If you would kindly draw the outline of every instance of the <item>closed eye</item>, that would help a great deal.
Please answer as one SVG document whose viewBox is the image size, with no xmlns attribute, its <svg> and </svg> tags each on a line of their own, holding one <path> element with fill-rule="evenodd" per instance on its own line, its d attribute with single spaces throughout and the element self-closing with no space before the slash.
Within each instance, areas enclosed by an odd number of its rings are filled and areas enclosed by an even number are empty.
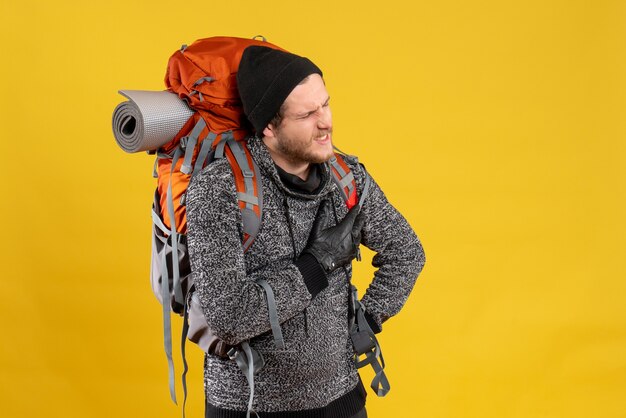
<svg viewBox="0 0 626 418">
<path fill-rule="evenodd" d="M 297 114 L 296 119 L 305 119 L 317 113 L 318 111 L 318 109 L 316 109 L 303 114 L 298 115 Z M 327 99 L 322 105 L 323 108 L 329 107 L 330 97 L 327 98 Z"/>
</svg>

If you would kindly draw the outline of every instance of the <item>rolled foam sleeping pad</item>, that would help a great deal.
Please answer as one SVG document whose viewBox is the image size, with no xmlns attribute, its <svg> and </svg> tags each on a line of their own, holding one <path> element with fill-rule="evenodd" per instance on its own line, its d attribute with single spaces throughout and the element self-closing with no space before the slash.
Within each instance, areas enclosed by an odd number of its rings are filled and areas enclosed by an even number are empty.
<svg viewBox="0 0 626 418">
<path fill-rule="evenodd" d="M 171 141 L 194 113 L 183 100 L 173 93 L 165 91 L 121 90 L 118 92 L 130 100 L 121 103 L 116 107 L 113 113 L 112 123 L 113 133 L 118 144 L 124 151 L 131 153 L 143 151 L 155 150 Z"/>
</svg>

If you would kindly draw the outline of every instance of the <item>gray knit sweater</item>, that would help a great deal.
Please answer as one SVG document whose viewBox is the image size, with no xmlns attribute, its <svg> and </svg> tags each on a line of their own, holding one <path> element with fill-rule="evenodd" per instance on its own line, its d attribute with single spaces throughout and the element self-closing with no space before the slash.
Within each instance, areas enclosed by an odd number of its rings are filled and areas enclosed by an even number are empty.
<svg viewBox="0 0 626 418">
<path fill-rule="evenodd" d="M 322 171 L 322 185 L 315 194 L 300 194 L 288 189 L 281 181 L 269 152 L 260 139 L 250 138 L 247 145 L 260 169 L 263 198 L 263 214 L 260 230 L 252 246 L 244 253 L 242 247 L 243 231 L 234 178 L 227 160 L 216 161 L 203 170 L 190 184 L 187 197 L 188 243 L 192 271 L 203 310 L 210 328 L 228 344 L 235 345 L 245 340 L 265 358 L 265 366 L 255 378 L 254 408 L 257 412 L 306 411 L 321 408 L 355 390 L 359 380 L 353 361 L 353 352 L 348 332 L 349 286 L 351 267 L 337 269 L 321 281 L 305 277 L 296 262 L 305 246 L 321 200 L 325 198 L 332 201 L 337 222 L 345 216 L 347 208 L 326 167 Z M 389 203 L 376 183 L 372 180 L 369 195 L 362 209 L 366 217 L 361 243 L 376 252 L 373 263 L 378 269 L 362 300 L 376 328 L 400 310 L 412 289 L 425 260 L 421 243 L 402 215 Z M 249 389 L 246 380 L 234 361 L 207 354 L 204 375 L 207 404 L 223 410 L 246 411 Z M 260 278 L 265 279 L 273 289 L 285 344 L 285 349 L 276 349 L 271 332 L 267 305 L 263 289 L 254 282 Z M 360 193 L 364 183 L 364 171 L 359 165 L 350 165 Z"/>
</svg>

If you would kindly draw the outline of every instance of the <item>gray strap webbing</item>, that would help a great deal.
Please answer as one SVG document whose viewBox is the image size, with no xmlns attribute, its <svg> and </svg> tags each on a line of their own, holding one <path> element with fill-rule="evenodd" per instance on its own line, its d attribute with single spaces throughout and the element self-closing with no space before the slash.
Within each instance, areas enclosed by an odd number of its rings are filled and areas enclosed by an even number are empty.
<svg viewBox="0 0 626 418">
<path fill-rule="evenodd" d="M 153 208 L 151 212 L 152 214 L 152 218 L 154 225 L 158 227 L 165 235 L 169 235 L 170 233 L 170 229 L 165 226 L 160 217 Z"/>
<path fill-rule="evenodd" d="M 258 198 L 253 195 L 250 195 L 246 193 L 238 192 L 237 195 L 239 200 L 240 200 L 253 205 L 258 205 L 259 201 Z"/>
<path fill-rule="evenodd" d="M 248 233 L 248 237 L 243 243 L 244 252 L 248 249 L 254 240 L 259 230 L 263 207 L 262 202 L 262 188 L 259 179 L 261 178 L 257 164 L 253 161 L 253 166 L 251 170 L 246 154 L 242 144 L 234 139 L 231 131 L 220 134 L 222 135 L 216 146 L 214 154 L 215 159 L 224 158 L 224 149 L 227 144 L 231 150 L 236 162 L 244 177 L 244 192 L 238 192 L 238 199 L 246 203 L 242 211 L 243 225 L 244 232 Z M 257 191 L 258 197 L 254 195 L 254 184 L 255 180 L 257 184 Z M 254 211 L 256 205 L 259 209 L 259 216 L 257 217 Z"/>
<path fill-rule="evenodd" d="M 165 350 L 168 361 L 170 394 L 173 402 L 177 404 L 175 390 L 175 383 L 174 379 L 175 373 L 172 355 L 171 321 L 170 314 L 170 306 L 169 273 L 167 267 L 167 259 L 165 255 L 162 258 L 162 269 L 163 273 L 161 279 L 161 292 L 163 309 L 164 329 L 164 342 Z M 183 304 L 182 291 L 180 288 L 180 282 L 178 260 L 178 242 L 172 195 L 172 176 L 174 168 L 182 152 L 180 146 L 175 151 L 172 162 L 167 190 L 167 208 L 170 219 L 170 227 L 169 234 L 171 239 L 172 251 L 173 285 L 176 301 Z"/>
<path fill-rule="evenodd" d="M 350 335 L 356 350 L 355 365 L 358 369 L 369 364 L 373 368 L 375 375 L 370 386 L 379 397 L 383 397 L 390 391 L 390 384 L 384 372 L 385 364 L 379 344 L 365 317 L 365 308 L 358 298 L 358 294 L 356 288 L 352 284 L 351 288 L 352 310 L 353 317 L 349 319 L 350 327 Z M 365 355 L 365 359 L 359 360 L 359 355 Z"/>
<path fill-rule="evenodd" d="M 365 183 L 362 192 L 360 197 L 359 195 L 359 203 L 358 201 L 359 210 L 361 209 L 365 201 L 368 196 L 371 183 L 371 177 L 364 168 L 363 169 L 365 176 Z"/>
<path fill-rule="evenodd" d="M 246 208 L 242 209 L 243 227 L 244 232 L 248 234 L 248 238 L 244 241 L 243 246 L 244 252 L 247 251 L 254 241 L 260 228 L 260 225 L 263 214 L 263 189 L 260 181 L 261 177 L 259 168 L 253 158 L 253 167 L 255 175 L 254 179 L 257 185 L 258 205 L 259 214 L 258 217 L 253 210 Z"/>
<path fill-rule="evenodd" d="M 191 300 L 192 291 L 190 291 L 187 296 L 184 307 L 183 312 L 183 323 L 181 341 L 181 353 L 183 364 L 183 372 L 181 377 L 184 397 L 183 402 L 182 410 L 182 414 L 183 418 L 185 418 L 185 409 L 187 397 L 187 384 L 186 377 L 188 370 L 188 364 L 186 360 L 186 350 L 185 352 L 187 336 L 189 328 L 188 320 L 189 314 L 189 308 Z"/>
<path fill-rule="evenodd" d="M 264 363 L 263 359 L 257 351 L 251 348 L 248 342 L 246 341 L 241 343 L 241 348 L 232 348 L 228 353 L 229 357 L 235 360 L 238 366 L 245 376 L 250 388 L 250 395 L 247 409 L 246 418 L 250 418 L 252 413 L 258 418 L 259 418 L 258 414 L 253 410 L 254 390 L 254 375 L 263 367 Z"/>
<path fill-rule="evenodd" d="M 273 336 L 276 347 L 280 349 L 284 349 L 285 347 L 284 341 L 280 325 L 278 318 L 277 307 L 274 294 L 272 289 L 270 285 L 263 279 L 259 279 L 255 282 L 262 286 L 265 292 L 268 308 L 269 318 Z"/>
<path fill-rule="evenodd" d="M 251 348 L 247 342 L 243 342 L 242 347 L 248 359 L 248 367 L 246 375 L 249 384 L 250 390 L 250 394 L 247 411 L 246 418 L 250 418 L 252 412 L 253 414 L 258 417 L 258 414 L 252 409 L 253 405 L 254 393 L 254 362 L 252 353 Z"/>
<path fill-rule="evenodd" d="M 250 235 L 248 235 L 248 239 L 243 242 L 243 246 L 244 252 L 249 248 L 254 240 L 254 239 L 255 238 Z"/>
<path fill-rule="evenodd" d="M 254 159 L 252 159 L 254 172 L 255 174 L 255 178 L 257 185 L 257 193 L 259 202 L 258 206 L 260 215 L 260 217 L 262 217 L 263 209 L 263 190 L 261 182 L 261 177 L 260 170 Z"/>
<path fill-rule="evenodd" d="M 192 177 L 196 175 L 200 171 L 201 171 L 212 146 L 212 144 L 216 137 L 216 133 L 210 132 L 209 134 L 203 141 L 193 169 Z"/>
<path fill-rule="evenodd" d="M 380 357 L 381 362 L 376 361 L 372 352 L 368 354 L 372 359 L 371 365 L 375 373 L 375 377 L 373 379 L 371 383 L 371 387 L 379 397 L 384 397 L 390 390 L 390 384 L 383 370 L 384 368 L 384 361 L 381 352 Z"/>
<path fill-rule="evenodd" d="M 224 148 L 226 144 L 227 141 L 234 138 L 232 134 L 232 132 L 228 131 L 229 132 L 224 132 L 221 134 L 221 138 L 216 146 L 215 153 L 215 159 L 219 159 L 224 157 Z"/>
<path fill-rule="evenodd" d="M 351 186 L 352 181 L 354 180 L 354 176 L 352 172 L 350 172 L 345 175 L 345 176 L 341 178 L 340 183 L 343 189 L 343 187 L 347 187 Z"/>
<path fill-rule="evenodd" d="M 254 195 L 254 184 L 253 186 L 254 173 L 248 162 L 246 154 L 241 143 L 230 138 L 227 143 L 242 173 L 244 180 L 245 191 L 239 193 L 244 195 L 243 199 L 240 195 L 240 199 L 245 202 L 248 209 L 253 209 L 255 198 L 258 205 L 258 200 Z"/>
<path fill-rule="evenodd" d="M 336 173 L 331 170 L 332 177 L 335 182 L 339 187 L 346 200 L 347 200 L 354 190 L 354 186 L 352 182 L 354 178 L 351 172 L 346 172 L 343 168 L 339 163 L 336 156 L 332 156 L 328 163 L 336 170 Z M 347 194 L 343 188 L 348 187 L 348 192 Z"/>
<path fill-rule="evenodd" d="M 200 135 L 206 126 L 206 124 L 203 118 L 200 118 L 192 130 L 186 142 L 185 147 L 185 154 L 183 163 L 181 167 L 180 171 L 185 174 L 190 174 L 192 171 L 192 160 L 196 144 Z"/>
<path fill-rule="evenodd" d="M 329 160 L 329 162 L 333 168 L 335 168 L 339 174 L 339 176 L 343 178 L 346 174 L 346 173 L 342 166 L 338 163 L 337 158 L 334 154 Z"/>
<path fill-rule="evenodd" d="M 357 369 L 363 367 L 369 364 L 373 368 L 375 375 L 370 386 L 379 397 L 383 397 L 390 391 L 390 384 L 384 372 L 385 365 L 380 346 L 364 315 L 365 309 L 359 300 L 359 308 L 357 311 L 357 323 L 360 332 L 366 332 L 374 345 L 373 350 L 365 353 L 365 359 L 360 361 L 357 360 L 356 365 Z M 380 357 L 380 363 L 378 360 Z"/>
<path fill-rule="evenodd" d="M 161 282 L 161 289 L 162 307 L 164 328 L 164 348 L 168 363 L 168 376 L 170 395 L 173 402 L 177 404 L 175 389 L 175 371 L 172 352 L 172 345 L 171 326 L 169 284 L 168 286 L 169 276 L 167 268 L 167 263 L 165 255 L 161 260 L 162 267 Z"/>
<path fill-rule="evenodd" d="M 203 83 L 204 82 L 211 82 L 215 79 L 209 76 L 205 76 L 197 80 L 193 85 L 194 86 L 196 86 Z"/>
<path fill-rule="evenodd" d="M 220 144 L 224 143 L 228 145 L 235 159 L 236 164 L 241 172 L 244 179 L 244 191 L 238 191 L 238 199 L 244 202 L 245 206 L 242 210 L 243 228 L 245 232 L 251 231 L 248 235 L 248 239 L 243 242 L 243 248 L 246 252 L 254 240 L 259 229 L 262 215 L 262 191 L 259 182 L 260 177 L 257 165 L 253 162 L 251 168 L 243 144 L 230 135 L 230 137 Z M 254 206 L 259 207 L 259 217 L 257 218 L 254 212 Z M 254 184 L 256 180 L 258 197 L 254 195 Z"/>
<path fill-rule="evenodd" d="M 198 94 L 200 101 L 201 102 L 203 102 L 204 99 L 203 98 L 202 92 L 198 91 L 196 91 Z"/>
<path fill-rule="evenodd" d="M 260 224 L 259 218 L 254 211 L 246 208 L 242 208 L 241 211 L 243 226 L 243 232 L 249 235 L 249 240 L 251 237 L 255 237 L 258 232 Z M 244 249 L 246 249 L 245 246 L 244 244 Z"/>
<path fill-rule="evenodd" d="M 182 150 L 179 146 L 173 156 L 167 191 L 167 208 L 170 219 L 170 234 L 172 249 L 173 282 L 173 287 L 175 300 L 179 305 L 184 305 L 182 290 L 180 284 L 180 278 L 178 260 L 178 234 L 176 228 L 175 212 L 173 204 L 172 189 L 172 175 L 176 164 L 182 153 Z"/>
</svg>

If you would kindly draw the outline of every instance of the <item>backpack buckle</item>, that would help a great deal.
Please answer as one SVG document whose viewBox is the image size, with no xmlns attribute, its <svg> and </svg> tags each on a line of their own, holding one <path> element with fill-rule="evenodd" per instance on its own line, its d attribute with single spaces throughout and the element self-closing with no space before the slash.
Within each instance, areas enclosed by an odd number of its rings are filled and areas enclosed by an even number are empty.
<svg viewBox="0 0 626 418">
<path fill-rule="evenodd" d="M 226 354 L 230 360 L 235 360 L 239 354 L 239 351 L 237 347 L 233 346 L 228 350 Z"/>
<path fill-rule="evenodd" d="M 358 157 L 351 155 L 344 155 L 343 158 L 346 161 L 354 165 L 358 164 Z"/>
<path fill-rule="evenodd" d="M 370 352 L 375 348 L 375 344 L 367 331 L 358 331 L 349 335 L 352 341 L 355 352 L 359 355 L 362 355 L 366 353 Z"/>
<path fill-rule="evenodd" d="M 242 173 L 244 178 L 253 178 L 254 176 L 254 175 L 253 171 L 246 169 L 242 169 Z"/>
</svg>

